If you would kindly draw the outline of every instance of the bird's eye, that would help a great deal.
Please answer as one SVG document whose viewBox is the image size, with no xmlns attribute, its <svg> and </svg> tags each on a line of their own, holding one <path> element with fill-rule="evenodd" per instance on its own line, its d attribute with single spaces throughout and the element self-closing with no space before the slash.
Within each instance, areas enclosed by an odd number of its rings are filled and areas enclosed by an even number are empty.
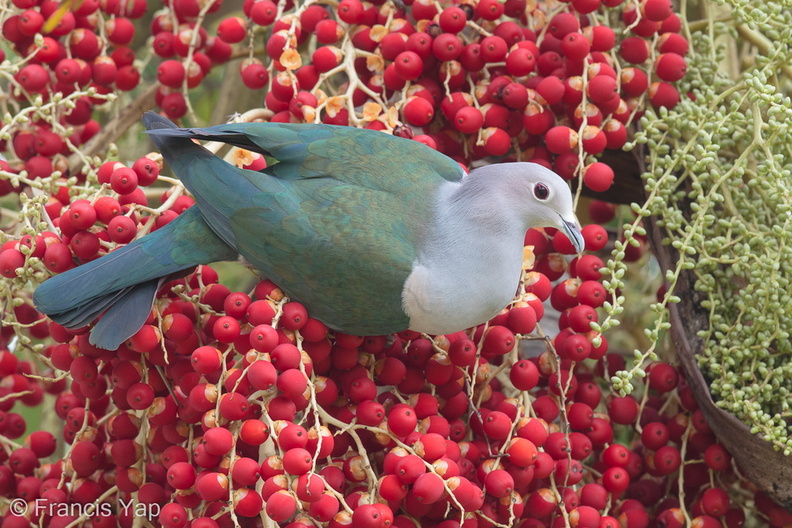
<svg viewBox="0 0 792 528">
<path fill-rule="evenodd" d="M 547 199 L 550 193 L 550 192 L 547 186 L 541 183 L 539 183 L 534 186 L 534 196 L 538 199 L 543 201 Z"/>
</svg>

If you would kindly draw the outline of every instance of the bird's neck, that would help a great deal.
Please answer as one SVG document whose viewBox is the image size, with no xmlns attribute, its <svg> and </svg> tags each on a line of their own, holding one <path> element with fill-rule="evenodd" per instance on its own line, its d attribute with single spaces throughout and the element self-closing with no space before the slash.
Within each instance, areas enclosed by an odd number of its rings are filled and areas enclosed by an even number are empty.
<svg viewBox="0 0 792 528">
<path fill-rule="evenodd" d="M 522 220 L 509 203 L 514 199 L 506 194 L 502 186 L 492 184 L 474 173 L 460 182 L 449 183 L 442 185 L 437 194 L 436 222 L 427 232 L 427 242 L 432 242 L 421 248 L 434 257 L 434 250 L 441 252 L 436 258 L 448 258 L 452 249 L 465 249 L 473 252 L 470 257 L 479 257 L 494 253 L 501 256 L 521 254 L 525 230 Z"/>
<path fill-rule="evenodd" d="M 508 197 L 499 196 L 498 185 L 481 185 L 479 181 L 466 179 L 461 182 L 443 184 L 436 195 L 435 221 L 426 228 L 414 270 L 407 283 L 404 296 L 405 310 L 411 319 L 411 328 L 430 333 L 439 333 L 437 326 L 442 326 L 443 321 L 454 321 L 453 328 L 440 328 L 445 331 L 456 331 L 482 322 L 492 317 L 512 299 L 518 286 L 522 262 L 524 234 L 525 230 L 520 219 L 508 206 Z M 421 309 L 431 301 L 433 312 Z"/>
</svg>

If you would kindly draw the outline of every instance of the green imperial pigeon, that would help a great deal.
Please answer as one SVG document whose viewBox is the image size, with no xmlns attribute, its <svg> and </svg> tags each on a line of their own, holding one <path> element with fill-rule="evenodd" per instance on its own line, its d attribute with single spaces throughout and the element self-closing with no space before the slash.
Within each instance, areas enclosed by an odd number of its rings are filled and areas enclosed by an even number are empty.
<svg viewBox="0 0 792 528">
<path fill-rule="evenodd" d="M 115 350 L 146 322 L 157 290 L 169 276 L 203 263 L 243 258 L 330 328 L 354 335 L 381 335 L 409 329 L 430 334 L 445 334 L 475 326 L 495 316 L 515 295 L 521 274 L 524 234 L 531 227 L 554 227 L 564 231 L 579 252 L 584 248 L 569 189 L 562 177 L 534 163 L 507 163 L 484 166 L 466 174 L 455 161 L 420 143 L 380 132 L 341 126 L 270 123 L 239 123 L 203 128 L 181 129 L 157 114 L 147 113 L 142 120 L 168 164 L 195 198 L 196 204 L 165 226 L 102 257 L 46 280 L 35 292 L 34 301 L 39 310 L 67 328 L 80 328 L 102 316 L 92 329 L 90 343 L 102 348 Z M 277 163 L 259 172 L 235 168 L 196 143 L 192 139 L 222 142 L 275 158 Z"/>
</svg>

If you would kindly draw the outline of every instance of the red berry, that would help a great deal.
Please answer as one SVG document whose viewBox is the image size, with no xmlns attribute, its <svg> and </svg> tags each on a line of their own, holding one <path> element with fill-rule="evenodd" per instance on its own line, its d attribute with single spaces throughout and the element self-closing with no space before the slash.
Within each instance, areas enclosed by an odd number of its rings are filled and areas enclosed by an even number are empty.
<svg viewBox="0 0 792 528">
<path fill-rule="evenodd" d="M 25 439 L 24 444 L 27 447 L 31 449 L 37 458 L 46 458 L 53 454 L 57 446 L 57 442 L 56 439 L 52 433 L 45 431 L 34 431 Z"/>
<path fill-rule="evenodd" d="M 21 13 L 17 21 L 17 27 L 22 34 L 28 37 L 32 37 L 41 30 L 44 23 L 44 18 L 40 12 L 35 10 L 30 9 Z"/>
<path fill-rule="evenodd" d="M 626 468 L 630 460 L 629 450 L 625 447 L 619 444 L 611 444 L 602 452 L 602 461 L 609 467 L 619 467 Z"/>
<path fill-rule="evenodd" d="M 496 469 L 488 473 L 484 479 L 484 487 L 486 492 L 491 495 L 498 498 L 504 497 L 510 495 L 514 488 L 514 479 L 508 472 L 502 469 Z"/>
<path fill-rule="evenodd" d="M 671 0 L 642 0 L 640 7 L 642 13 L 648 20 L 661 22 L 671 16 L 673 10 L 673 6 Z"/>
<path fill-rule="evenodd" d="M 608 405 L 608 413 L 611 419 L 614 423 L 626 425 L 632 424 L 637 418 L 639 408 L 638 404 L 632 396 L 627 396 L 623 397 L 613 397 Z"/>
<path fill-rule="evenodd" d="M 227 498 L 229 482 L 227 476 L 221 473 L 215 472 L 205 472 L 196 480 L 195 489 L 200 498 L 206 501 L 212 501 Z"/>
<path fill-rule="evenodd" d="M 252 21 L 256 24 L 263 26 L 268 26 L 274 22 L 278 11 L 276 4 L 268 0 L 260 0 L 252 4 L 249 15 Z"/>
<path fill-rule="evenodd" d="M 436 474 L 432 473 L 424 473 L 416 479 L 412 486 L 412 494 L 421 504 L 433 504 L 439 501 L 445 493 L 442 478 Z"/>
<path fill-rule="evenodd" d="M 132 168 L 138 177 L 138 184 L 142 186 L 148 186 L 154 183 L 159 175 L 159 166 L 157 163 L 146 157 L 141 157 L 133 164 Z"/>
<path fill-rule="evenodd" d="M 617 495 L 625 491 L 629 485 L 630 481 L 630 477 L 626 469 L 616 466 L 607 469 L 602 476 L 602 483 L 609 493 Z"/>
<path fill-rule="evenodd" d="M 484 149 L 488 155 L 497 156 L 502 156 L 506 154 L 511 147 L 511 138 L 505 130 L 495 127 L 488 127 L 482 130 L 482 138 L 484 142 Z"/>
<path fill-rule="evenodd" d="M 482 353 L 487 356 L 501 356 L 512 350 L 516 342 L 514 333 L 505 326 L 497 325 L 491 325 L 485 332 L 483 338 Z"/>
<path fill-rule="evenodd" d="M 563 81 L 557 77 L 551 75 L 541 80 L 536 86 L 537 93 L 543 97 L 548 105 L 554 105 L 562 101 L 565 91 L 565 89 Z"/>
<path fill-rule="evenodd" d="M 602 518 L 597 508 L 585 505 L 580 505 L 572 510 L 569 514 L 570 524 L 581 528 L 589 527 L 594 528 L 607 528 L 601 524 Z M 596 0 L 598 4 L 600 0 Z"/>
<path fill-rule="evenodd" d="M 173 502 L 163 505 L 159 515 L 159 520 L 163 528 L 184 528 L 189 521 L 186 509 L 180 504 Z"/>
<path fill-rule="evenodd" d="M 245 20 L 239 17 L 230 17 L 221 21 L 217 29 L 217 36 L 225 42 L 231 44 L 241 42 L 245 37 L 247 33 L 247 26 Z"/>
<path fill-rule="evenodd" d="M 66 84 L 71 84 L 79 81 L 82 71 L 81 67 L 77 60 L 68 58 L 66 58 L 59 61 L 54 70 L 56 78 L 59 82 Z"/>
<path fill-rule="evenodd" d="M 483 430 L 487 437 L 494 440 L 504 440 L 510 433 L 512 426 L 512 421 L 505 413 L 498 411 L 492 411 L 483 418 Z"/>
<path fill-rule="evenodd" d="M 128 403 L 132 409 L 138 410 L 147 409 L 153 403 L 155 395 L 153 388 L 149 384 L 141 383 L 136 383 L 129 387 L 126 394 Z"/>
<path fill-rule="evenodd" d="M 457 111 L 453 119 L 453 124 L 456 129 L 465 134 L 472 134 L 478 131 L 483 124 L 484 120 L 480 110 L 478 108 L 471 106 L 465 106 Z"/>
<path fill-rule="evenodd" d="M 572 0 L 572 5 L 577 12 L 581 14 L 587 14 L 595 11 L 599 8 L 601 4 L 601 0 Z"/>
<path fill-rule="evenodd" d="M 591 125 L 587 125 L 580 135 L 582 145 L 585 152 L 590 155 L 596 155 L 604 151 L 607 146 L 607 138 L 604 132 L 599 127 Z"/>
<path fill-rule="evenodd" d="M 392 407 L 388 415 L 387 425 L 389 430 L 399 437 L 406 437 L 410 432 L 414 431 L 417 424 L 417 417 L 414 409 L 408 405 L 404 404 L 398 404 Z"/>
<path fill-rule="evenodd" d="M 649 50 L 648 45 L 645 39 L 633 36 L 626 38 L 620 43 L 619 54 L 626 62 L 634 64 L 642 64 L 649 58 Z"/>
<path fill-rule="evenodd" d="M 723 489 L 717 488 L 709 488 L 702 494 L 701 503 L 703 510 L 709 515 L 716 517 L 722 517 L 728 509 L 730 504 L 729 496 Z"/>
<path fill-rule="evenodd" d="M 422 32 L 415 32 L 409 36 L 405 44 L 405 48 L 407 51 L 411 51 L 415 53 L 423 60 L 428 60 L 432 54 L 432 45 L 433 39 L 428 33 Z"/>
<path fill-rule="evenodd" d="M 358 422 L 364 425 L 376 426 L 382 423 L 386 415 L 384 407 L 378 402 L 372 400 L 368 400 L 360 403 L 357 408 L 356 415 Z"/>
<path fill-rule="evenodd" d="M 548 149 L 555 154 L 561 154 L 570 151 L 578 145 L 578 133 L 566 126 L 555 126 L 547 131 L 545 135 L 545 143 Z"/>
<path fill-rule="evenodd" d="M 337 13 L 338 17 L 343 21 L 349 24 L 355 24 L 359 23 L 363 16 L 364 10 L 362 3 L 358 0 L 343 0 L 338 4 Z"/>
<path fill-rule="evenodd" d="M 671 364 L 660 362 L 655 362 L 646 369 L 648 374 L 648 386 L 652 389 L 656 390 L 662 393 L 668 392 L 676 388 L 679 378 L 677 370 Z"/>
<path fill-rule="evenodd" d="M 249 336 L 251 346 L 256 350 L 260 352 L 270 352 L 278 345 L 278 335 L 276 330 L 268 324 L 260 324 L 253 328 Z M 265 309 L 269 310 L 271 309 L 265 301 L 255 301 L 248 307 L 248 314 L 256 314 Z M 261 369 L 272 367 L 272 372 L 276 371 L 272 363 L 266 362 L 270 367 L 260 367 Z M 249 309 L 255 305 L 263 302 L 264 304 L 252 309 Z M 270 387 L 258 387 L 266 389 Z"/>
<path fill-rule="evenodd" d="M 293 448 L 285 452 L 283 456 L 283 467 L 285 471 L 291 475 L 297 476 L 305 474 L 312 468 L 313 460 L 312 455 L 305 448 Z"/>
<path fill-rule="evenodd" d="M 459 62 L 460 62 L 465 71 L 474 72 L 482 70 L 486 64 L 486 63 L 481 54 L 481 47 L 479 43 L 471 43 L 464 48 L 459 58 Z M 512 73 L 516 75 L 516 73 L 511 72 Z"/>
<path fill-rule="evenodd" d="M 74 266 L 72 255 L 68 245 L 58 242 L 48 246 L 45 252 L 44 259 L 44 263 L 47 268 L 56 273 L 60 273 Z M 24 265 L 24 256 L 22 256 L 22 263 L 15 266 L 13 260 L 17 258 L 12 255 L 4 257 L 11 262 L 5 261 L 3 255 L 8 251 L 3 251 L 0 255 L 0 273 L 7 278 L 14 278 L 13 270 Z M 6 275 L 10 272 L 13 275 Z M 20 255 L 22 253 L 15 251 Z"/>
<path fill-rule="evenodd" d="M 613 78 L 607 75 L 598 75 L 590 79 L 586 89 L 588 97 L 595 103 L 604 103 L 609 101 L 618 95 L 618 87 L 616 79 Z"/>
<path fill-rule="evenodd" d="M 209 374 L 219 371 L 222 361 L 222 355 L 219 349 L 209 346 L 204 346 L 195 349 L 191 355 L 191 363 L 195 371 L 202 374 Z"/>
<path fill-rule="evenodd" d="M 583 168 L 583 180 L 587 187 L 597 192 L 603 192 L 610 188 L 615 177 L 613 170 L 607 165 L 601 162 L 595 162 Z"/>
<path fill-rule="evenodd" d="M 15 76 L 15 78 L 24 89 L 30 92 L 37 92 L 43 90 L 47 85 L 49 80 L 49 76 L 46 70 L 41 65 L 35 64 L 28 64 L 21 69 Z"/>
<path fill-rule="evenodd" d="M 289 330 L 300 330 L 305 325 L 308 320 L 308 314 L 305 306 L 297 302 L 290 302 L 283 305 L 281 318 L 279 322 L 283 327 Z"/>
<path fill-rule="evenodd" d="M 171 464 L 167 471 L 167 483 L 176 489 L 183 490 L 191 488 L 195 482 L 196 472 L 195 468 L 189 462 L 176 462 Z"/>
<path fill-rule="evenodd" d="M 494 35 L 483 38 L 480 43 L 482 58 L 487 62 L 499 62 L 504 60 L 508 52 L 508 46 L 503 38 Z"/>
<path fill-rule="evenodd" d="M 644 426 L 641 433 L 641 441 L 644 446 L 652 450 L 656 450 L 665 445 L 669 439 L 669 434 L 668 429 L 662 422 L 653 422 Z"/>
<path fill-rule="evenodd" d="M 405 120 L 411 124 L 417 126 L 424 126 L 429 124 L 434 116 L 434 108 L 431 102 L 423 97 L 411 97 L 403 107 L 403 112 Z M 403 52 L 400 56 L 405 53 L 413 53 L 411 52 Z"/>
<path fill-rule="evenodd" d="M 407 455 L 399 458 L 395 465 L 395 474 L 403 484 L 413 484 L 420 476 L 426 472 L 426 468 L 422 459 L 416 455 Z"/>
<path fill-rule="evenodd" d="M 160 83 L 171 88 L 177 88 L 181 87 L 186 74 L 184 66 L 181 61 L 175 60 L 166 60 L 159 65 L 157 69 L 157 78 Z"/>
<path fill-rule="evenodd" d="M 543 135 L 555 122 L 555 118 L 552 111 L 536 102 L 530 101 L 523 111 L 523 125 L 527 133 L 535 135 Z"/>
<path fill-rule="evenodd" d="M 509 456 L 509 462 L 519 467 L 528 467 L 533 465 L 536 461 L 538 457 L 538 452 L 534 443 L 525 438 L 515 437 L 510 440 L 504 452 Z"/>
<path fill-rule="evenodd" d="M 522 391 L 529 391 L 537 385 L 539 378 L 539 373 L 537 367 L 533 362 L 524 359 L 517 362 L 511 368 L 509 377 L 515 388 Z"/>
<path fill-rule="evenodd" d="M 135 34 L 135 28 L 134 24 L 129 18 L 121 17 L 115 17 L 105 21 L 105 30 L 107 34 L 108 40 L 117 46 L 125 46 L 131 43 Z"/>
<path fill-rule="evenodd" d="M 522 110 L 528 103 L 529 95 L 527 89 L 521 84 L 514 82 L 507 85 L 501 92 L 501 97 L 504 104 L 509 108 L 517 110 Z"/>
<path fill-rule="evenodd" d="M 620 121 L 616 119 L 609 119 L 603 124 L 602 129 L 605 134 L 607 142 L 607 149 L 617 150 L 622 148 L 626 142 L 627 138 L 627 130 L 624 124 Z"/>
<path fill-rule="evenodd" d="M 557 39 L 563 39 L 568 34 L 579 30 L 580 24 L 576 15 L 566 12 L 562 12 L 553 17 L 550 21 L 548 28 L 550 34 Z"/>
<path fill-rule="evenodd" d="M 591 344 L 585 336 L 580 334 L 573 334 L 562 341 L 559 349 L 559 353 L 562 358 L 572 361 L 578 362 L 587 359 L 591 353 Z"/>
<path fill-rule="evenodd" d="M 683 78 L 686 72 L 687 66 L 686 60 L 682 56 L 671 52 L 660 54 L 655 61 L 654 67 L 658 77 L 663 81 L 674 82 Z"/>
<path fill-rule="evenodd" d="M 77 475 L 82 477 L 86 477 L 95 471 L 100 465 L 102 461 L 100 450 L 94 443 L 87 441 L 79 441 L 74 444 L 70 453 L 70 459 Z"/>
<path fill-rule="evenodd" d="M 673 85 L 665 82 L 654 82 L 649 88 L 649 98 L 652 105 L 656 107 L 660 107 L 673 108 L 679 102 L 680 98 L 679 93 Z"/>
<path fill-rule="evenodd" d="M 661 475 L 669 475 L 678 470 L 681 465 L 681 455 L 679 451 L 676 447 L 666 445 L 661 447 L 655 451 L 653 460 L 655 471 Z"/>
<path fill-rule="evenodd" d="M 246 87 L 253 89 L 258 89 L 266 87 L 269 80 L 269 74 L 265 66 L 259 61 L 253 59 L 242 63 L 240 73 L 242 80 Z"/>
<path fill-rule="evenodd" d="M 395 73 L 401 78 L 405 80 L 415 80 L 420 76 L 423 70 L 423 61 L 419 55 L 413 51 L 403 51 L 396 56 L 394 63 Z"/>
<path fill-rule="evenodd" d="M 92 226 L 97 219 L 97 210 L 86 201 L 76 201 L 68 208 L 68 217 L 70 225 L 77 230 L 85 230 Z"/>
<path fill-rule="evenodd" d="M 460 367 L 472 366 L 476 359 L 477 349 L 476 344 L 471 340 L 467 338 L 461 338 L 452 343 L 448 350 L 449 357 L 454 364 Z"/>
<path fill-rule="evenodd" d="M 536 326 L 537 320 L 537 315 L 533 307 L 527 303 L 516 303 L 509 311 L 507 321 L 507 326 L 512 332 L 522 334 L 529 334 L 533 332 Z"/>
<path fill-rule="evenodd" d="M 566 58 L 573 61 L 581 61 L 587 57 L 590 51 L 591 47 L 589 42 L 583 34 L 578 32 L 570 32 L 561 39 L 561 49 Z"/>
<path fill-rule="evenodd" d="M 439 35 L 433 40 L 432 45 L 433 54 L 441 61 L 445 61 L 456 60 L 462 52 L 463 45 L 460 39 L 453 33 L 444 33 Z"/>
<path fill-rule="evenodd" d="M 554 470 L 554 476 L 557 482 L 561 482 L 567 485 L 574 485 L 581 481 L 584 475 L 584 469 L 582 464 L 579 460 L 573 459 L 565 458 L 556 462 Z M 579 434 L 585 436 L 580 433 L 571 433 L 574 434 Z"/>
<path fill-rule="evenodd" d="M 476 14 L 480 17 L 486 20 L 496 20 L 503 15 L 505 8 L 504 4 L 496 0 L 481 0 L 476 7 Z"/>
<path fill-rule="evenodd" d="M 675 53 L 682 56 L 687 55 L 689 48 L 689 43 L 682 35 L 672 32 L 664 32 L 660 37 L 657 43 L 657 48 L 660 53 Z"/>
<path fill-rule="evenodd" d="M 466 26 L 467 18 L 464 10 L 457 6 L 452 6 L 444 8 L 439 16 L 438 23 L 443 31 L 449 33 L 458 33 Z"/>
<path fill-rule="evenodd" d="M 717 471 L 724 471 L 730 466 L 731 456 L 728 452 L 722 445 L 715 443 L 707 447 L 704 453 L 704 461 L 710 469 Z"/>
<path fill-rule="evenodd" d="M 315 33 L 319 42 L 323 44 L 333 44 L 339 41 L 344 36 L 344 30 L 334 19 L 325 19 L 318 22 L 315 28 Z"/>
<path fill-rule="evenodd" d="M 325 73 L 335 68 L 343 61 L 343 54 L 340 49 L 334 46 L 321 46 L 312 54 L 312 62 L 318 73 Z"/>
<path fill-rule="evenodd" d="M 609 51 L 614 47 L 616 38 L 613 29 L 605 25 L 597 25 L 595 26 L 589 26 L 583 29 L 583 32 L 591 43 L 591 50 L 594 51 L 605 52 Z"/>
<path fill-rule="evenodd" d="M 530 74 L 536 66 L 537 58 L 535 54 L 532 50 L 519 47 L 509 52 L 506 58 L 506 68 L 509 73 L 516 77 L 521 77 Z M 471 69 L 466 67 L 467 70 Z"/>
<path fill-rule="evenodd" d="M 596 281 L 588 280 L 581 284 L 578 290 L 578 298 L 581 303 L 596 308 L 602 305 L 606 299 L 607 293 L 603 285 Z"/>
<path fill-rule="evenodd" d="M 166 31 L 161 31 L 155 35 L 152 45 L 153 50 L 157 56 L 164 58 L 172 57 L 175 53 L 173 43 L 175 38 L 173 33 Z"/>
</svg>

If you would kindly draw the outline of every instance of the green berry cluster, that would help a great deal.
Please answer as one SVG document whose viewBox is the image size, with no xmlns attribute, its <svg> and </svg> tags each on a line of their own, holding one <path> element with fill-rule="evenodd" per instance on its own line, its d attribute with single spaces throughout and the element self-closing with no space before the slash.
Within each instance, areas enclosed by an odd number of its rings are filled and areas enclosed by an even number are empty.
<svg viewBox="0 0 792 528">
<path fill-rule="evenodd" d="M 633 144 L 643 144 L 647 155 L 644 181 L 648 199 L 643 205 L 632 204 L 638 220 L 624 227 L 627 241 L 639 232 L 641 218 L 651 215 L 667 235 L 665 242 L 675 248 L 675 268 L 667 271 L 668 294 L 652 308 L 658 314 L 655 327 L 646 332 L 652 344 L 647 351 L 636 351 L 634 368 L 618 373 L 612 380 L 615 389 L 629 393 L 634 377 L 645 375 L 640 365 L 653 358 L 663 331 L 669 327 L 665 306 L 692 292 L 673 291 L 681 272 L 688 269 L 695 277 L 695 286 L 701 307 L 709 312 L 709 327 L 698 335 L 704 342 L 703 350 L 697 350 L 701 370 L 711 382 L 711 393 L 718 406 L 735 415 L 785 454 L 792 454 L 792 225 L 792 67 L 792 13 L 782 1 L 754 3 L 743 0 L 717 2 L 731 10 L 727 20 L 712 13 L 696 32 L 688 27 L 691 50 L 688 73 L 679 91 L 689 94 L 672 110 L 648 111 L 641 121 L 642 131 L 635 136 Z M 617 289 L 624 267 L 623 254 L 617 246 L 605 275 Z M 719 36 L 735 34 L 750 54 L 719 46 Z M 733 76 L 726 72 L 739 57 L 742 71 Z"/>
</svg>

